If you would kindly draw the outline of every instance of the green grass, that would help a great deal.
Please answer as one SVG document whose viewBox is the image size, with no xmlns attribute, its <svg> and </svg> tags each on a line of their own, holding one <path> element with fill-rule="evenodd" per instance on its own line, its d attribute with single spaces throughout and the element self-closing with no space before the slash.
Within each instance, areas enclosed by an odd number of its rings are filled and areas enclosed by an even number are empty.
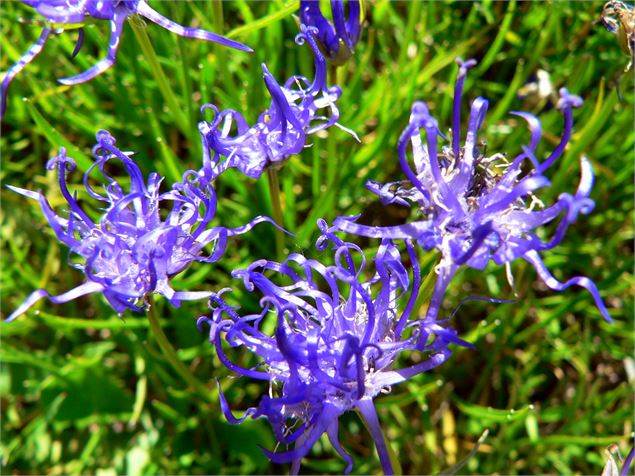
<svg viewBox="0 0 635 476">
<path fill-rule="evenodd" d="M 456 56 L 477 58 L 480 64 L 466 81 L 466 98 L 487 97 L 491 104 L 480 139 L 487 139 L 488 150 L 517 154 L 528 137 L 526 127 L 507 113 L 522 109 L 539 115 L 543 125 L 542 155 L 556 144 L 564 121 L 548 100 L 519 97 L 518 90 L 541 69 L 549 72 L 555 91 L 562 86 L 585 98 L 584 106 L 575 111 L 575 133 L 566 154 L 548 174 L 554 186 L 540 196 L 546 203 L 577 185 L 580 155 L 590 158 L 596 173 L 594 213 L 579 218 L 562 245 L 544 256 L 547 264 L 561 280 L 581 273 L 596 280 L 616 322 L 604 323 L 584 289 L 555 293 L 543 288 L 530 265 L 514 263 L 518 303 L 502 305 L 471 303 L 458 312 L 454 324 L 478 350 L 459 349 L 446 364 L 376 398 L 380 419 L 405 474 L 436 474 L 465 457 L 485 430 L 490 434 L 459 474 L 600 474 L 607 444 L 617 443 L 625 455 L 633 429 L 633 146 L 633 76 L 621 74 L 628 61 L 613 35 L 594 22 L 602 10 L 602 2 L 375 2 L 367 5 L 367 24 L 353 60 L 338 72 L 343 90 L 340 122 L 358 133 L 361 143 L 334 127 L 326 137 L 311 137 L 312 147 L 289 160 L 280 173 L 285 224 L 298 238 L 285 237 L 287 250 L 314 255 L 315 220 L 363 212 L 385 222 L 405 219 L 380 206 L 364 186 L 365 180 L 396 180 L 400 174 L 395 145 L 414 100 L 425 100 L 445 131 L 450 125 Z M 1 326 L 2 471 L 8 473 L 186 474 L 285 473 L 288 467 L 270 464 L 255 445 L 274 448 L 274 437 L 263 420 L 230 427 L 220 414 L 214 378 L 219 377 L 235 410 L 255 404 L 264 390 L 261 384 L 229 377 L 194 320 L 206 311 L 203 303 L 190 303 L 177 310 L 158 299 L 158 316 L 180 359 L 209 388 L 209 400 L 190 392 L 160 352 L 144 316 L 127 313 L 121 321 L 100 296 L 58 306 L 45 302 L 12 324 Z M 172 184 L 186 169 L 199 167 L 201 147 L 196 125 L 203 102 L 239 110 L 251 123 L 268 104 L 260 66 L 264 61 L 278 80 L 298 73 L 313 76 L 309 48 L 294 45 L 296 2 L 239 2 L 223 2 L 224 33 L 255 48 L 253 56 L 176 36 L 148 22 L 146 31 L 159 62 L 151 66 L 128 23 L 116 66 L 91 82 L 68 89 L 55 81 L 87 69 L 104 54 L 108 27 L 100 21 L 86 28 L 86 45 L 74 60 L 69 59 L 76 37 L 73 31 L 52 37 L 42 54 L 12 84 L 1 140 L 1 183 L 43 191 L 55 207 L 63 205 L 53 173 L 44 168 L 46 161 L 64 145 L 85 171 L 98 128 L 112 132 L 122 150 L 133 150 L 145 174 L 157 170 Z M 5 316 L 38 286 L 58 294 L 82 282 L 82 274 L 66 265 L 67 250 L 56 241 L 36 204 L 2 187 L 2 309 Z M 262 224 L 252 233 L 231 241 L 226 257 L 215 265 L 195 265 L 173 282 L 176 289 L 218 289 L 233 284 L 229 272 L 276 252 L 274 229 Z M 255 182 L 230 171 L 218 180 L 219 222 L 233 227 L 272 210 L 266 178 Z M 39 35 L 39 26 L 17 22 L 17 17 L 32 18 L 32 10 L 16 2 L 2 3 L 0 70 L 5 71 Z M 503 269 L 492 266 L 484 272 L 466 270 L 456 278 L 445 301 L 449 312 L 466 294 L 513 298 Z M 381 470 L 370 437 L 354 413 L 343 416 L 340 430 L 343 446 L 354 455 L 356 473 L 377 473 Z M 150 2 L 173 20 L 220 32 L 213 2 Z M 340 473 L 345 466 L 325 440 L 318 442 L 302 469 L 312 473 Z M 76 171 L 71 180 L 81 189 L 81 175 Z"/>
</svg>

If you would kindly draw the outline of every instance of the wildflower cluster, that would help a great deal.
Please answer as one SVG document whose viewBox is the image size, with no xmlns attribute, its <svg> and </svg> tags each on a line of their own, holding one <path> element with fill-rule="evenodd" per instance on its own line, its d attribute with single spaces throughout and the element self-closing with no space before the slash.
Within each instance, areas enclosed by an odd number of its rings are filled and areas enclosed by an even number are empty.
<svg viewBox="0 0 635 476">
<path fill-rule="evenodd" d="M 548 286 L 559 291 L 576 284 L 590 290 L 603 317 L 611 319 L 594 283 L 586 277 L 576 277 L 560 284 L 547 269 L 538 253 L 560 244 L 568 227 L 581 214 L 590 213 L 594 204 L 589 197 L 594 177 L 589 162 L 583 157 L 581 181 L 575 194 L 562 193 L 554 205 L 545 208 L 533 192 L 550 184 L 544 173 L 562 154 L 572 132 L 572 111 L 582 100 L 562 89 L 558 106 L 565 118 L 564 134 L 554 151 L 542 163 L 534 156 L 542 133 L 539 120 L 528 113 L 514 112 L 530 125 L 530 143 L 511 162 L 502 154 L 486 155 L 484 143 L 477 143 L 477 133 L 482 124 L 489 103 L 481 97 L 472 102 L 464 146 L 460 138 L 462 89 L 467 72 L 476 61 L 459 61 L 450 146 L 438 147 L 437 136 L 442 135 L 424 102 L 413 104 L 410 120 L 398 143 L 398 154 L 405 180 L 384 185 L 371 181 L 366 185 L 386 204 L 414 206 L 423 219 L 389 228 L 356 224 L 356 217 L 338 217 L 331 229 L 321 220 L 318 250 L 333 243 L 335 265 L 329 266 L 294 253 L 283 263 L 261 260 L 232 275 L 243 279 L 247 291 L 259 290 L 263 307 L 260 314 L 241 316 L 221 296 L 227 289 L 211 298 L 212 316 L 199 319 L 199 325 L 209 323 L 210 337 L 223 364 L 238 374 L 270 382 L 271 394 L 263 396 L 258 406 L 247 410 L 243 418 L 234 418 L 224 397 L 222 408 L 229 422 L 239 423 L 249 416 L 268 418 L 281 445 L 296 444 L 293 450 L 276 453 L 265 451 L 273 462 L 293 462 L 292 473 L 298 473 L 301 459 L 324 432 L 336 450 L 348 462 L 347 471 L 351 471 L 351 459 L 338 443 L 337 417 L 355 407 L 364 418 L 376 444 L 385 474 L 394 472 L 371 400 L 381 391 L 444 362 L 451 354 L 448 344 L 470 346 L 447 327 L 448 319 L 438 318 L 445 293 L 458 268 L 465 265 L 482 270 L 489 261 L 507 265 L 519 257 L 531 263 Z M 413 307 L 421 285 L 414 242 L 424 250 L 438 249 L 441 253 L 434 290 L 424 317 Z M 365 278 L 366 257 L 360 248 L 335 236 L 334 230 L 381 240 L 376 255 L 373 277 Z M 224 339 L 232 347 L 245 347 L 262 359 L 255 368 L 240 368 L 225 355 L 221 344 Z M 428 353 L 428 358 L 414 366 L 394 371 L 398 355 L 405 351 Z M 561 217 L 552 239 L 542 242 L 534 230 Z M 268 317 L 276 319 L 275 333 L 268 335 L 261 330 Z M 286 283 L 279 286 L 266 276 L 267 270 L 285 277 Z M 409 259 L 403 260 L 395 242 L 403 242 Z M 412 149 L 414 171 L 406 155 L 409 144 Z M 527 160 L 534 167 L 526 173 L 521 167 Z M 412 280 L 405 263 L 412 267 Z M 360 254 L 357 267 L 354 254 Z"/>
<path fill-rule="evenodd" d="M 540 119 L 523 111 L 512 113 L 529 125 L 529 143 L 510 161 L 505 152 L 491 154 L 478 137 L 489 103 L 480 96 L 472 102 L 466 127 L 462 127 L 461 112 L 464 81 L 476 61 L 459 59 L 449 143 L 426 105 L 416 101 L 396 147 L 403 178 L 386 184 L 369 180 L 367 187 L 385 205 L 396 204 L 411 208 L 414 220 L 390 227 L 358 223 L 359 217 L 337 217 L 330 227 L 324 219 L 316 221 L 320 234 L 316 246 L 320 260 L 294 252 L 284 259 L 259 259 L 231 273 L 249 293 L 258 293 L 260 308 L 256 313 L 240 312 L 241 306 L 230 305 L 232 290 L 174 290 L 169 280 L 196 262 L 210 264 L 222 260 L 230 238 L 250 232 L 257 223 L 281 225 L 262 215 L 235 229 L 215 223 L 218 202 L 215 184 L 228 169 L 236 169 L 250 179 L 257 179 L 306 147 L 309 135 L 336 126 L 356 135 L 338 123 L 341 86 L 328 84 L 328 65 L 339 66 L 351 58 L 362 31 L 363 2 L 331 0 L 332 25 L 321 11 L 319 1 L 300 1 L 300 31 L 294 42 L 309 46 L 315 63 L 313 80 L 295 74 L 280 84 L 263 63 L 263 80 L 272 102 L 251 127 L 240 112 L 207 104 L 201 111 L 213 110 L 213 119 L 198 122 L 204 152 L 199 169 L 185 171 L 182 181 L 167 187 L 158 173 L 151 173 L 146 180 L 131 153 L 120 150 L 110 132 L 98 131 L 93 152 L 95 161 L 84 175 L 82 196 L 69 190 L 67 174 L 77 167 L 63 148 L 46 166 L 57 171 L 59 188 L 68 209 L 58 215 L 42 193 L 11 186 L 11 190 L 38 202 L 57 239 L 70 249 L 69 263 L 85 275 L 84 283 L 56 297 L 41 289 L 35 291 L 7 318 L 8 322 L 27 312 L 42 297 L 61 304 L 90 293 L 101 293 L 116 313 L 145 310 L 152 294 L 160 294 L 176 307 L 183 301 L 208 299 L 210 310 L 196 321 L 199 329 L 207 332 L 221 364 L 239 376 L 266 382 L 270 391 L 238 419 L 218 380 L 221 411 L 232 425 L 255 418 L 267 419 L 281 448 L 263 450 L 273 463 L 291 463 L 291 474 L 299 474 L 301 461 L 324 433 L 351 473 L 354 461 L 339 441 L 339 417 L 354 409 L 361 416 L 374 440 L 384 474 L 396 471 L 373 401 L 399 383 L 443 365 L 453 353 L 454 346 L 471 347 L 441 314 L 443 301 L 458 270 L 465 265 L 482 271 L 490 262 L 506 266 L 512 286 L 511 263 L 520 258 L 530 263 L 546 285 L 557 292 L 576 284 L 590 292 L 601 315 L 612 320 L 596 286 L 588 277 L 575 277 L 561 283 L 548 270 L 540 254 L 561 244 L 570 225 L 592 210 L 593 171 L 587 158 L 580 159 L 581 177 L 576 192 L 560 194 L 552 205 L 545 207 L 536 192 L 551 185 L 546 173 L 563 154 L 573 132 L 573 110 L 582 104 L 582 99 L 561 88 L 557 108 L 564 117 L 564 131 L 553 151 L 542 161 L 536 152 L 542 135 Z M 59 81 L 68 85 L 88 81 L 114 64 L 125 20 L 136 13 L 177 34 L 249 51 L 245 45 L 200 29 L 182 27 L 156 13 L 144 0 L 92 1 L 24 1 L 50 22 L 37 42 L 8 72 L 2 84 L 2 109 L 10 82 L 41 50 L 49 36 L 72 26 L 80 29 L 76 53 L 82 45 L 82 29 L 87 19 L 108 20 L 112 27 L 107 56 L 82 74 Z M 419 255 L 437 249 L 441 258 L 430 277 L 433 289 L 424 289 Z M 237 362 L 235 355 L 253 354 L 255 366 Z M 553 237 L 543 240 L 539 227 L 553 224 Z M 370 250 L 360 248 L 358 237 L 372 238 Z M 420 300 L 425 290 L 432 295 L 423 312 Z M 125 171 L 124 179 L 112 177 L 115 166 Z M 190 383 L 189 369 L 174 367 Z M 100 205 L 100 209 L 85 207 L 90 198 Z M 172 363 L 177 354 L 162 347 Z M 96 187 L 94 175 L 101 176 L 102 187 Z"/>
<path fill-rule="evenodd" d="M 239 423 L 247 417 L 266 417 L 271 424 L 280 444 L 296 444 L 293 450 L 276 453 L 265 451 L 271 460 L 278 463 L 293 462 L 292 474 L 297 474 L 301 460 L 323 433 L 327 434 L 334 448 L 348 462 L 347 473 L 352 470 L 352 458 L 342 449 L 338 440 L 338 416 L 356 407 L 365 419 L 376 444 L 384 472 L 392 475 L 393 470 L 372 400 L 381 392 L 389 392 L 391 386 L 438 366 L 451 355 L 448 343 L 468 345 L 456 337 L 455 332 L 436 322 L 411 318 L 421 281 L 413 245 L 406 243 L 408 257 L 412 265 L 412 280 L 394 243 L 383 239 L 374 258 L 374 271 L 368 276 L 366 256 L 358 246 L 341 240 L 329 230 L 325 222 L 321 220 L 318 225 L 323 234 L 317 246 L 320 251 L 332 245 L 335 265 L 328 266 L 299 254 L 292 254 L 282 263 L 265 260 L 256 261 L 246 269 L 231 273 L 242 280 L 247 291 L 261 293 L 262 312 L 241 316 L 224 301 L 223 291 L 211 297 L 212 317 L 199 318 L 199 326 L 209 324 L 210 338 L 223 364 L 233 371 L 244 376 L 269 381 L 271 388 L 270 395 L 264 395 L 257 407 L 248 409 L 241 419 L 234 418 L 224 397 L 221 401 L 224 413 L 230 423 Z M 222 347 L 223 334 L 231 347 L 244 347 L 258 356 L 261 361 L 255 368 L 241 368 L 229 359 Z M 425 355 L 421 362 L 402 369 L 394 369 L 401 352 L 417 352 Z M 276 319 L 275 333 L 270 336 L 261 330 L 269 319 Z M 279 285 L 266 275 L 270 272 L 279 276 L 285 284 Z"/>
<path fill-rule="evenodd" d="M 595 205 L 589 197 L 593 182 L 593 171 L 587 159 L 581 158 L 582 175 L 575 195 L 563 193 L 552 206 L 546 208 L 533 192 L 550 184 L 544 173 L 562 154 L 570 138 L 573 126 L 572 109 L 581 105 L 583 100 L 562 88 L 557 106 L 564 116 L 565 126 L 562 138 L 553 152 L 541 163 L 534 155 L 541 136 L 540 122 L 534 115 L 521 112 L 512 113 L 528 122 L 531 133 L 530 143 L 510 162 L 504 154 L 485 155 L 485 147 L 477 142 L 477 133 L 483 122 L 488 105 L 487 99 L 478 98 L 472 102 L 464 146 L 460 143 L 462 89 L 467 72 L 476 62 L 459 60 L 459 72 L 455 88 L 451 146 L 438 147 L 436 138 L 442 134 L 425 104 L 417 101 L 413 106 L 409 124 L 402 134 L 398 146 L 398 157 L 406 180 L 384 185 L 371 181 L 366 186 L 379 196 L 383 204 L 396 203 L 407 206 L 415 205 L 422 219 L 395 227 L 372 227 L 355 223 L 355 218 L 338 218 L 334 224 L 338 229 L 362 236 L 386 239 L 413 239 L 425 250 L 438 249 L 443 257 L 437 268 L 438 278 L 427 316 L 436 317 L 447 287 L 460 266 L 464 265 L 483 270 L 489 261 L 507 265 L 518 258 L 523 258 L 532 264 L 545 284 L 555 290 L 562 290 L 572 285 L 584 286 L 591 292 L 602 315 L 610 322 L 610 317 L 594 283 L 587 278 L 575 277 L 562 284 L 552 276 L 540 258 L 539 251 L 549 250 L 561 243 L 569 225 L 575 221 L 580 213 L 588 214 Z M 534 232 L 535 228 L 553 221 L 561 217 L 553 238 L 544 242 Z M 414 171 L 406 155 L 409 143 L 412 148 Z M 528 160 L 534 168 L 523 174 L 522 165 Z"/>
<path fill-rule="evenodd" d="M 259 178 L 265 169 L 272 166 L 279 167 L 281 163 L 291 155 L 300 153 L 305 145 L 307 136 L 336 124 L 339 117 L 339 112 L 335 103 L 342 93 L 338 86 L 327 87 L 327 79 L 326 62 L 315 41 L 316 29 L 302 25 L 301 33 L 297 35 L 295 41 L 301 45 L 308 42 L 314 56 L 315 64 L 315 75 L 312 83 L 305 77 L 295 75 L 287 79 L 283 85 L 279 84 L 264 64 L 262 65 L 264 81 L 272 100 L 269 108 L 260 115 L 256 124 L 250 127 L 239 112 L 229 109 L 221 112 L 213 105 L 204 105 L 203 109 L 211 108 L 215 113 L 215 119 L 210 123 L 202 120 L 199 124 L 199 129 L 204 138 L 204 143 L 213 154 L 215 163 L 225 158 L 218 166 L 223 170 L 230 168 L 236 168 L 249 177 Z M 229 136 L 234 124 L 237 130 L 237 136 Z M 328 116 L 320 115 L 321 110 L 328 110 Z"/>
<path fill-rule="evenodd" d="M 68 218 L 56 214 L 45 197 L 40 193 L 9 186 L 14 191 L 38 201 L 45 216 L 56 236 L 80 261 L 73 261 L 73 265 L 85 274 L 86 282 L 60 296 L 51 296 L 43 289 L 35 291 L 7 319 L 13 320 L 25 312 L 41 298 L 47 297 L 55 303 L 64 303 L 86 294 L 101 292 L 116 312 L 121 313 L 128 309 L 140 312 L 148 295 L 154 293 L 161 294 L 177 307 L 182 300 L 205 299 L 212 294 L 206 291 L 176 291 L 169 286 L 169 278 L 181 272 L 194 261 L 213 263 L 222 257 L 229 237 L 245 233 L 258 223 L 271 220 L 265 217 L 257 217 L 244 226 L 235 229 L 210 225 L 216 214 L 217 200 L 213 185 L 193 171 L 186 172 L 184 182 L 177 184 L 169 191 L 161 193 L 160 188 L 163 178 L 154 173 L 149 176 L 146 184 L 139 168 L 130 156 L 116 147 L 114 138 L 106 131 L 97 132 L 97 144 L 93 150 L 95 162 L 84 176 L 84 186 L 89 196 L 106 206 L 104 215 L 95 221 L 79 204 L 77 195 L 68 190 L 66 173 L 75 169 L 75 163 L 62 148 L 59 154 L 48 162 L 47 169 L 58 171 L 59 189 L 69 208 Z M 118 181 L 106 173 L 106 166 L 114 160 L 121 161 L 130 181 L 129 189 L 125 191 Z M 102 193 L 90 185 L 90 173 L 97 169 L 105 180 Z M 211 254 L 204 254 L 204 247 L 212 247 Z M 164 220 L 160 214 L 164 209 L 168 213 Z"/>
</svg>

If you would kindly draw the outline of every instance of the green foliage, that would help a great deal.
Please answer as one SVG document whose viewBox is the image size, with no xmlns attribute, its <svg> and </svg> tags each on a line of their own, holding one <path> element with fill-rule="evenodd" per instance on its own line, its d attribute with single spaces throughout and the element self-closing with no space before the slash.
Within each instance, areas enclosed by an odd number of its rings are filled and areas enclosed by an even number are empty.
<svg viewBox="0 0 635 476">
<path fill-rule="evenodd" d="M 406 219 L 398 211 L 380 206 L 364 187 L 365 180 L 394 180 L 400 175 L 395 145 L 414 100 L 425 100 L 445 131 L 450 126 L 456 56 L 477 58 L 481 64 L 466 82 L 466 97 L 484 96 L 491 101 L 482 136 L 489 150 L 517 154 L 528 137 L 525 125 L 507 112 L 522 109 L 537 114 L 543 123 L 543 154 L 557 143 L 563 122 L 550 97 L 519 96 L 519 91 L 541 69 L 549 73 L 554 91 L 563 86 L 586 100 L 575 113 L 575 132 L 569 149 L 550 174 L 552 196 L 576 188 L 581 153 L 590 159 L 596 172 L 594 213 L 580 218 L 563 244 L 544 257 L 558 279 L 584 273 L 595 280 L 609 304 L 615 324 L 604 323 L 587 293 L 574 289 L 555 294 L 539 284 L 532 268 L 520 262 L 513 265 L 518 303 L 502 305 L 470 302 L 456 316 L 455 325 L 478 350 L 459 350 L 448 363 L 377 398 L 379 416 L 404 473 L 433 474 L 451 466 L 468 455 L 485 429 L 490 435 L 461 470 L 461 474 L 600 473 L 607 444 L 618 443 L 625 454 L 633 427 L 633 147 L 633 77 L 621 73 L 628 61 L 614 37 L 596 22 L 602 2 L 395 2 L 376 0 L 367 5 L 367 25 L 353 61 L 339 70 L 341 124 L 358 132 L 361 143 L 337 128 L 311 140 L 313 146 L 289 160 L 280 173 L 284 222 L 298 238 L 286 237 L 287 251 L 314 254 L 315 220 L 362 212 L 385 224 Z M 57 307 L 45 301 L 14 323 L 2 326 L 0 388 L 2 395 L 2 471 L 7 473 L 176 474 L 282 473 L 288 468 L 271 465 L 256 446 L 275 447 L 273 434 L 262 420 L 229 426 L 220 413 L 214 379 L 220 377 L 232 408 L 239 410 L 255 404 L 266 387 L 243 379 L 231 379 L 194 320 L 206 310 L 203 303 L 190 303 L 177 310 L 157 302 L 162 325 L 182 361 L 210 390 L 206 400 L 188 388 L 160 351 L 144 315 L 117 317 L 100 297 L 93 296 Z M 312 77 L 312 60 L 307 48 L 294 45 L 296 2 L 152 2 L 154 7 L 175 20 L 219 32 L 218 7 L 222 5 L 225 33 L 255 48 L 253 56 L 200 41 L 180 38 L 152 25 L 140 24 L 159 60 L 152 64 L 128 23 L 116 66 L 88 83 L 68 89 L 55 81 L 84 70 L 104 55 L 108 26 L 101 21 L 87 27 L 85 48 L 73 61 L 74 31 L 53 37 L 39 58 L 13 81 L 1 139 L 3 183 L 43 191 L 55 207 L 61 204 L 53 174 L 44 170 L 45 161 L 64 145 L 85 171 L 97 129 L 109 129 L 123 150 L 133 150 L 145 173 L 156 170 L 174 183 L 185 169 L 199 167 L 201 147 L 196 125 L 203 102 L 240 111 L 251 122 L 268 105 L 260 65 L 265 61 L 278 80 L 299 73 Z M 38 286 L 57 294 L 80 283 L 82 274 L 66 265 L 66 249 L 58 245 L 35 203 L 2 188 L 2 307 L 5 316 Z M 175 280 L 174 288 L 217 289 L 233 284 L 229 272 L 276 252 L 273 228 L 264 225 L 232 242 L 224 259 L 215 265 L 196 265 Z M 218 181 L 219 223 L 234 227 L 260 214 L 272 215 L 272 204 L 265 178 L 257 182 L 230 171 Z M 16 2 L 3 2 L 0 70 L 5 71 L 39 35 L 39 26 L 16 21 L 34 15 L 32 10 Z M 502 268 L 490 267 L 484 273 L 466 269 L 453 284 L 446 301 L 449 311 L 467 294 L 514 298 Z M 381 471 L 369 436 L 354 413 L 343 417 L 340 430 L 343 446 L 353 453 L 358 474 Z M 339 474 L 345 466 L 324 438 L 303 465 L 306 472 Z M 77 172 L 70 181 L 82 185 Z"/>
</svg>

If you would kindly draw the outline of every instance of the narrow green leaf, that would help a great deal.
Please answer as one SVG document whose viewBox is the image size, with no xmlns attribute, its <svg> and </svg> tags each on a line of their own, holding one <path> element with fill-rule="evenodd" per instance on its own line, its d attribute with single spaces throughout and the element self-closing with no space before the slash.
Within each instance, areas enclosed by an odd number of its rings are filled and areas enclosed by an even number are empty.
<svg viewBox="0 0 635 476">
<path fill-rule="evenodd" d="M 453 397 L 452 400 L 457 406 L 459 410 L 463 413 L 473 417 L 488 421 L 499 422 L 506 422 L 518 420 L 526 417 L 534 411 L 534 406 L 531 404 L 518 410 L 512 409 L 506 410 L 480 406 L 460 400 L 458 397 Z"/>
<path fill-rule="evenodd" d="M 37 109 L 31 102 L 27 100 L 26 103 L 27 108 L 31 116 L 41 132 L 45 136 L 52 146 L 56 148 L 65 147 L 67 151 L 67 154 L 75 160 L 79 169 L 84 172 L 88 170 L 94 161 L 82 152 L 67 139 L 63 136 L 41 115 Z"/>
<path fill-rule="evenodd" d="M 245 36 L 249 34 L 264 28 L 296 12 L 299 7 L 299 0 L 295 0 L 282 8 L 262 18 L 232 30 L 225 35 L 228 38 L 232 39 Z"/>
</svg>

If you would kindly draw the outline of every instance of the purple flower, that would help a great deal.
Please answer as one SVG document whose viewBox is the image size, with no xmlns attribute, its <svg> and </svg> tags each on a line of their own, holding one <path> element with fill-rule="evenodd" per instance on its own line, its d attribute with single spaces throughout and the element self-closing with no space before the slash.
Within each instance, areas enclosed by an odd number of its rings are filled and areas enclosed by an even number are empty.
<svg viewBox="0 0 635 476">
<path fill-rule="evenodd" d="M 73 85 L 85 82 L 101 74 L 115 63 L 117 52 L 119 48 L 125 20 L 131 15 L 138 14 L 172 32 L 181 36 L 202 39 L 245 51 L 252 51 L 249 47 L 211 32 L 196 28 L 184 27 L 164 17 L 153 9 L 143 0 L 21 0 L 26 4 L 32 7 L 48 21 L 50 25 L 44 28 L 39 38 L 7 72 L 1 87 L 0 117 L 4 115 L 8 88 L 13 78 L 27 66 L 41 51 L 51 34 L 60 34 L 65 30 L 65 26 L 79 28 L 79 37 L 73 53 L 73 58 L 79 51 L 83 42 L 83 29 L 81 24 L 88 18 L 110 21 L 111 33 L 107 56 L 83 73 L 69 78 L 59 79 L 62 84 Z"/>
<path fill-rule="evenodd" d="M 325 250 L 330 242 L 334 250 L 334 265 L 330 266 L 294 253 L 283 263 L 264 260 L 256 261 L 245 270 L 235 271 L 233 276 L 243 279 L 246 290 L 260 292 L 262 309 L 258 314 L 241 316 L 220 297 L 228 288 L 211 298 L 212 317 L 201 317 L 198 322 L 200 329 L 206 322 L 210 327 L 210 338 L 222 363 L 231 370 L 241 375 L 270 382 L 270 393 L 263 396 L 257 407 L 248 409 L 242 418 L 235 418 L 221 392 L 221 408 L 230 423 L 240 423 L 248 417 L 268 419 L 279 442 L 284 445 L 295 444 L 293 449 L 276 453 L 264 450 L 275 463 L 293 462 L 291 473 L 297 474 L 301 460 L 324 432 L 334 448 L 347 463 L 347 474 L 352 469 L 352 459 L 342 448 L 338 439 L 338 417 L 347 411 L 357 408 L 366 421 L 376 445 L 384 472 L 392 475 L 392 468 L 373 402 L 377 394 L 389 392 L 390 387 L 442 364 L 450 356 L 449 343 L 468 344 L 457 338 L 455 332 L 444 328 L 441 321 L 410 320 L 421 281 L 418 267 L 414 266 L 412 280 L 395 245 L 389 240 L 382 240 L 374 261 L 374 271 L 369 275 L 365 256 L 357 245 L 340 241 L 321 220 L 317 223 L 323 233 L 317 245 L 319 250 Z M 232 348 L 245 347 L 259 357 L 260 361 L 254 368 L 244 368 L 232 362 L 222 347 L 223 335 Z M 404 351 L 424 352 L 419 363 L 400 369 L 395 369 L 397 357 Z M 409 261 L 416 263 L 415 247 L 407 240 L 406 245 Z M 276 319 L 275 331 L 270 335 L 264 330 L 268 319 Z M 417 339 L 426 344 L 415 349 Z"/>
<path fill-rule="evenodd" d="M 266 168 L 279 164 L 291 155 L 301 152 L 305 146 L 307 135 L 311 134 L 337 124 L 339 112 L 334 102 L 340 97 L 341 91 L 338 86 L 326 87 L 326 63 L 315 42 L 314 29 L 302 26 L 302 32 L 296 36 L 296 43 L 302 45 L 306 41 L 312 49 L 315 59 L 315 76 L 313 82 L 302 76 L 292 76 L 281 86 L 270 73 L 265 64 L 262 65 L 264 82 L 272 98 L 271 106 L 260 115 L 255 125 L 250 127 L 241 114 L 233 110 L 226 110 L 219 113 L 215 105 L 205 105 L 202 110 L 209 108 L 215 112 L 215 119 L 211 122 L 203 121 L 199 122 L 199 129 L 204 138 L 204 145 L 214 153 L 213 166 L 218 165 L 223 170 L 233 167 L 238 169 L 246 175 L 253 178 L 259 178 Z M 327 116 L 319 115 L 322 108 L 331 110 Z M 229 134 L 235 122 L 237 133 L 234 137 Z M 227 157 L 222 163 L 217 164 L 222 156 Z"/>
<path fill-rule="evenodd" d="M 438 249 L 443 257 L 436 269 L 438 278 L 428 311 L 428 318 L 436 318 L 448 284 L 460 266 L 465 265 L 482 270 L 489 261 L 507 265 L 517 258 L 523 258 L 533 265 L 545 284 L 555 290 L 562 290 L 572 285 L 579 285 L 590 291 L 602 315 L 610 322 L 610 317 L 595 284 L 587 277 L 575 277 L 563 283 L 556 280 L 543 263 L 539 252 L 553 248 L 561 242 L 569 225 L 581 214 L 588 214 L 595 204 L 589 197 L 593 181 L 593 171 L 587 159 L 581 161 L 581 178 L 576 194 L 562 193 L 554 204 L 546 208 L 533 192 L 550 184 L 544 173 L 562 154 L 571 136 L 573 120 L 572 109 L 581 105 L 581 99 L 562 88 L 558 108 L 566 118 L 563 136 L 554 151 L 541 163 L 534 155 L 541 135 L 541 124 L 535 116 L 521 112 L 512 113 L 528 122 L 531 133 L 530 144 L 510 162 L 503 154 L 486 155 L 484 146 L 478 143 L 477 136 L 488 106 L 487 100 L 479 97 L 472 103 L 464 145 L 460 145 L 462 88 L 468 69 L 477 63 L 473 60 L 465 62 L 459 61 L 460 68 L 455 88 L 454 108 L 451 145 L 438 147 L 437 138 L 442 133 L 424 103 L 418 102 L 413 105 L 409 124 L 399 139 L 398 155 L 406 180 L 385 185 L 369 182 L 369 189 L 378 195 L 384 204 L 393 203 L 416 207 L 421 216 L 420 220 L 393 227 L 373 227 L 355 223 L 356 217 L 337 218 L 334 228 L 354 234 L 383 239 L 413 239 L 425 250 Z M 533 231 L 538 227 L 559 218 L 553 238 L 543 242 Z M 414 170 L 407 157 L 408 143 L 412 148 Z M 523 174 L 522 166 L 528 160 L 533 167 Z"/>
<path fill-rule="evenodd" d="M 51 296 L 43 289 L 33 292 L 6 320 L 11 321 L 25 312 L 39 299 L 46 297 L 55 303 L 65 303 L 85 294 L 101 292 L 116 312 L 121 313 L 127 309 L 141 311 L 145 297 L 153 292 L 163 295 L 175 306 L 179 306 L 181 301 L 208 298 L 211 292 L 174 291 L 169 284 L 170 277 L 181 272 L 193 261 L 215 262 L 224 254 L 228 237 L 246 233 L 256 224 L 270 219 L 260 216 L 240 228 L 208 227 L 215 216 L 217 203 L 215 191 L 210 183 L 192 171 L 185 173 L 184 181 L 163 194 L 159 189 L 163 179 L 156 173 L 150 174 L 146 183 L 134 160 L 115 146 L 115 139 L 106 131 L 99 131 L 93 152 L 96 160 L 84 176 L 84 183 L 87 194 L 103 204 L 104 214 L 96 221 L 79 206 L 76 193 L 71 194 L 67 188 L 66 173 L 75 169 L 75 162 L 61 149 L 60 154 L 49 161 L 46 168 L 58 170 L 60 191 L 69 206 L 68 217 L 57 216 L 43 194 L 10 186 L 16 192 L 38 201 L 46 218 L 58 239 L 70 248 L 73 266 L 85 273 L 86 282 L 60 296 Z M 107 174 L 106 169 L 114 159 L 122 162 L 130 181 L 129 190 L 125 191 L 117 180 Z M 102 193 L 91 186 L 89 175 L 97 168 L 105 180 Z M 209 244 L 214 249 L 209 256 L 202 253 Z M 172 203 L 168 212 L 165 202 Z"/>
<path fill-rule="evenodd" d="M 631 449 L 623 463 L 622 467 L 620 471 L 620 476 L 626 476 L 630 473 L 630 469 L 634 459 L 635 455 L 635 447 L 631 448 Z"/>
<path fill-rule="evenodd" d="M 332 25 L 320 10 L 320 0 L 300 0 L 300 20 L 302 24 L 317 28 L 318 43 L 328 59 L 336 65 L 344 64 L 352 55 L 355 47 L 360 38 L 363 13 L 362 0 L 348 0 L 348 18 L 345 14 L 344 0 L 330 0 L 333 20 Z"/>
</svg>

